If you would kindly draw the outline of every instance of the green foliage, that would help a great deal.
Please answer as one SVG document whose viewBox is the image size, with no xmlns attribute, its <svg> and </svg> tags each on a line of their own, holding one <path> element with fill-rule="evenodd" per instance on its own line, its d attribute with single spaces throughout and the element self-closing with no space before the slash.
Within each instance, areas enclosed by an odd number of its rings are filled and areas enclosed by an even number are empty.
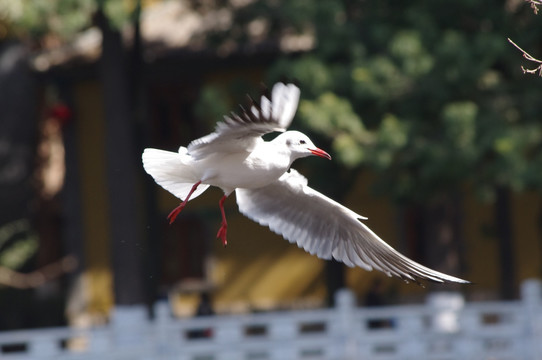
<svg viewBox="0 0 542 360">
<path fill-rule="evenodd" d="M 214 86 L 207 86 L 202 89 L 197 103 L 195 109 L 195 114 L 197 117 L 205 122 L 206 126 L 209 130 L 213 129 L 215 123 L 225 115 L 231 111 L 231 107 L 227 100 L 226 92 L 221 88 Z"/>
<path fill-rule="evenodd" d="M 303 96 L 316 96 L 332 88 L 334 81 L 334 74 L 329 68 L 323 60 L 311 55 L 308 55 L 294 61 L 285 58 L 277 62 L 269 72 L 268 77 L 274 80 L 278 79 L 284 76 L 297 79 L 302 87 L 303 89 Z"/>
<path fill-rule="evenodd" d="M 434 60 L 431 54 L 423 46 L 421 35 L 418 31 L 412 30 L 405 30 L 403 31 L 399 31 L 391 40 L 389 47 L 389 52 L 397 61 L 400 65 L 401 71 L 407 76 L 417 78 L 429 73 L 432 69 L 434 64 Z"/>
<path fill-rule="evenodd" d="M 476 123 L 476 119 L 478 108 L 476 104 L 470 101 L 463 101 L 459 102 L 452 102 L 445 105 L 442 111 L 441 116 L 443 128 L 443 131 L 446 137 L 446 142 L 450 144 L 452 150 L 468 152 L 475 147 Z"/>
<path fill-rule="evenodd" d="M 2 19 L 11 25 L 15 32 L 25 37 L 32 38 L 40 38 L 47 34 L 54 34 L 63 38 L 69 37 L 90 24 L 91 14 L 95 11 L 96 5 L 94 0 L 20 0 L 16 1 L 10 0 L 0 0 L 0 9 L 4 9 Z"/>
<path fill-rule="evenodd" d="M 91 25 L 93 15 L 101 6 L 114 26 L 121 27 L 129 21 L 138 1 L 104 0 L 0 0 L 0 22 L 5 22 L 17 36 L 34 41 L 38 41 L 46 36 L 56 36 L 63 40 L 68 40 L 78 33 Z"/>
<path fill-rule="evenodd" d="M 25 219 L 23 219 L 4 224 L 0 229 L 0 266 L 6 267 L 12 269 L 18 269 L 28 262 L 29 259 L 36 254 L 39 242 L 35 233 L 31 230 L 29 222 Z"/>
<path fill-rule="evenodd" d="M 299 115 L 304 124 L 310 126 L 313 130 L 327 135 L 333 138 L 332 145 L 334 150 L 338 155 L 341 161 L 348 167 L 353 167 L 363 161 L 365 156 L 363 145 L 372 142 L 373 136 L 365 129 L 361 120 L 353 110 L 349 101 L 341 98 L 330 92 L 326 92 L 318 97 L 315 101 L 302 100 L 299 107 Z"/>
<path fill-rule="evenodd" d="M 372 168 L 379 174 L 378 189 L 400 201 L 421 201 L 450 192 L 466 183 L 471 183 L 485 198 L 491 198 L 496 187 L 503 186 L 519 189 L 530 187 L 540 188 L 542 181 L 542 128 L 539 124 L 539 101 L 542 91 L 539 83 L 521 75 L 520 58 L 506 40 L 508 36 L 515 34 L 533 47 L 542 34 L 542 24 L 529 13 L 528 7 L 509 8 L 503 3 L 488 5 L 482 1 L 459 0 L 454 2 L 432 1 L 405 2 L 373 0 L 364 2 L 342 1 L 326 1 L 314 3 L 311 9 L 301 13 L 285 13 L 285 20 L 295 22 L 300 29 L 312 28 L 317 37 L 317 46 L 312 53 L 292 58 L 284 58 L 270 71 L 272 79 L 281 73 L 300 80 L 305 98 L 300 104 L 299 115 L 307 127 L 331 140 L 336 158 L 348 169 Z M 289 8 L 302 7 L 305 1 L 290 1 Z"/>
</svg>

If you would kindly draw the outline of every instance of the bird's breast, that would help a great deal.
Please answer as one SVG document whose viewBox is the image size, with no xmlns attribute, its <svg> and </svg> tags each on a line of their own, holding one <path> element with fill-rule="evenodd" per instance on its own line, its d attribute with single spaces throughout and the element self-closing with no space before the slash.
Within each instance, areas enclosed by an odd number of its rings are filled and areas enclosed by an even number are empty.
<svg viewBox="0 0 542 360">
<path fill-rule="evenodd" d="M 212 170 L 212 175 L 206 183 L 225 189 L 232 190 L 236 188 L 245 188 L 250 189 L 263 187 L 275 181 L 286 172 L 290 165 L 290 158 L 281 154 L 277 154 L 270 159 L 267 155 L 257 152 L 253 152 L 246 154 L 232 154 L 224 156 L 220 161 L 216 161 Z"/>
</svg>

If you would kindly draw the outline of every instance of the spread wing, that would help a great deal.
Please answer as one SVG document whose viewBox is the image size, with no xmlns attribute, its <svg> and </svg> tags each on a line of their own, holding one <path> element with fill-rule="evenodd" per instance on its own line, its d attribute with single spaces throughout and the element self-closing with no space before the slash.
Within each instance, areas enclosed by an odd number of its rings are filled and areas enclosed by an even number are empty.
<svg viewBox="0 0 542 360">
<path fill-rule="evenodd" d="M 251 103 L 248 109 L 241 107 L 241 113 L 237 114 L 233 112 L 229 115 L 224 116 L 224 121 L 217 124 L 214 132 L 191 142 L 187 148 L 190 155 L 197 160 L 217 152 L 251 151 L 258 142 L 262 141 L 261 135 L 275 131 L 284 132 L 290 124 L 297 109 L 300 93 L 299 88 L 293 84 L 287 84 L 279 82 L 272 89 L 271 96 L 263 95 L 259 104 L 250 97 Z"/>
<path fill-rule="evenodd" d="M 324 259 L 333 258 L 350 266 L 359 266 L 368 270 L 376 269 L 385 273 L 389 276 L 393 275 L 408 280 L 417 282 L 421 279 L 443 282 L 469 283 L 464 280 L 435 271 L 413 261 L 399 253 L 381 239 L 362 222 L 363 217 L 307 186 L 307 179 L 292 169 L 277 181 L 265 187 L 257 189 L 236 189 L 237 202 L 241 213 L 262 225 L 268 226 L 271 230 L 310 253 Z"/>
</svg>

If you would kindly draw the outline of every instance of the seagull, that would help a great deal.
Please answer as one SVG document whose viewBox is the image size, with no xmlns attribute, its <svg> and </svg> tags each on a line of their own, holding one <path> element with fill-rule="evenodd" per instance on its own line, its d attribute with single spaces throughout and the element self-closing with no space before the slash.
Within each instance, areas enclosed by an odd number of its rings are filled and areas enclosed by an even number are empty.
<svg viewBox="0 0 542 360">
<path fill-rule="evenodd" d="M 271 93 L 267 90 L 258 102 L 249 96 L 249 105 L 246 109 L 242 106 L 239 114 L 233 112 L 217 124 L 214 132 L 191 142 L 187 147 L 180 147 L 177 153 L 148 147 L 142 154 L 143 169 L 162 187 L 180 199 L 181 203 L 168 216 L 170 225 L 189 201 L 200 195 L 210 186 L 220 187 L 224 193 L 219 203 L 222 220 L 217 236 L 225 246 L 227 242 L 227 222 L 223 204 L 234 190 L 240 212 L 252 220 L 264 226 L 313 255 L 326 260 L 335 259 L 351 267 L 358 266 L 367 270 L 377 269 L 390 276 L 396 276 L 406 281 L 428 280 L 440 283 L 470 283 L 464 280 L 430 269 L 402 255 L 385 242 L 362 222 L 366 218 L 309 187 L 305 177 L 290 167 L 296 159 L 312 155 L 331 160 L 331 155 L 315 146 L 308 136 L 298 131 L 286 131 L 293 119 L 299 102 L 300 90 L 295 84 L 279 82 L 273 86 Z M 272 141 L 266 141 L 260 136 L 273 132 L 281 132 Z"/>
</svg>

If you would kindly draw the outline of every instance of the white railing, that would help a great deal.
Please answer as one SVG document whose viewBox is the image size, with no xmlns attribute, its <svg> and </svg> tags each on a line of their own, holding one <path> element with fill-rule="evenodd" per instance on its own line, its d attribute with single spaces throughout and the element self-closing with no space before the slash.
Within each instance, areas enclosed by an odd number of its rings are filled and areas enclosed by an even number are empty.
<svg viewBox="0 0 542 360">
<path fill-rule="evenodd" d="M 37 360 L 47 359 L 70 360 L 104 359 L 129 360 L 286 360 L 290 359 L 353 360 L 363 359 L 380 360 L 464 360 L 542 360 L 542 283 L 537 280 L 528 280 L 522 284 L 522 295 L 519 301 L 465 303 L 461 295 L 454 293 L 437 293 L 429 295 L 426 304 L 367 308 L 356 307 L 352 293 L 344 289 L 337 294 L 337 306 L 331 309 L 275 312 L 258 314 L 185 319 L 172 319 L 167 304 L 157 304 L 156 319 L 151 322 L 147 321 L 142 308 L 122 307 L 115 309 L 109 327 L 86 329 L 59 328 L 8 332 L 0 333 L 0 359 Z"/>
</svg>

